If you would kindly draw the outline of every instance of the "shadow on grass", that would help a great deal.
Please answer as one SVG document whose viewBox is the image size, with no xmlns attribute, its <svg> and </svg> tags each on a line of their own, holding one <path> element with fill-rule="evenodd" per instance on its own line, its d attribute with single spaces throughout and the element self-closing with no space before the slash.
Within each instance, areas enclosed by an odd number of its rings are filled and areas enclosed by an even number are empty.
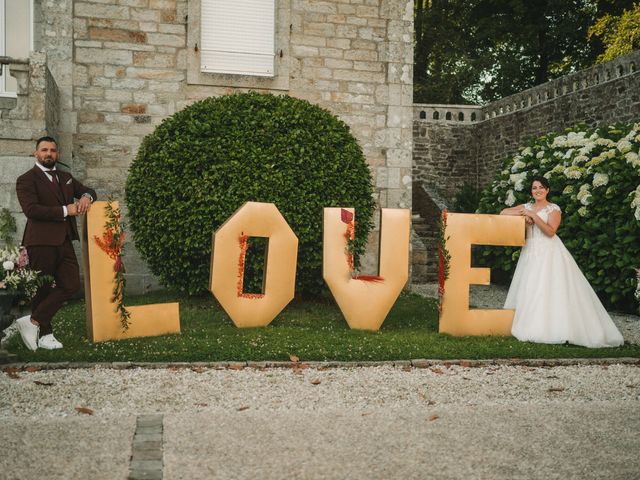
<svg viewBox="0 0 640 480">
<path fill-rule="evenodd" d="M 237 329 L 212 296 L 184 298 L 170 292 L 155 292 L 150 294 L 127 298 L 128 305 L 140 305 L 176 301 L 180 302 L 181 334 L 91 344 L 86 337 L 84 302 L 73 302 L 64 307 L 54 319 L 55 335 L 65 346 L 62 350 L 29 352 L 23 345 L 18 335 L 9 342 L 8 351 L 17 354 L 19 361 L 47 361 L 103 362 L 120 361 L 143 362 L 289 360 L 290 355 L 296 355 L 302 361 L 325 360 L 352 361 L 406 360 L 420 358 L 439 359 L 640 357 L 640 346 L 626 345 L 618 348 L 596 349 L 565 345 L 546 345 L 520 342 L 511 337 L 455 337 L 438 333 L 436 301 L 415 295 L 402 295 L 397 301 L 379 332 L 350 330 L 332 299 L 294 300 L 268 327 Z"/>
</svg>

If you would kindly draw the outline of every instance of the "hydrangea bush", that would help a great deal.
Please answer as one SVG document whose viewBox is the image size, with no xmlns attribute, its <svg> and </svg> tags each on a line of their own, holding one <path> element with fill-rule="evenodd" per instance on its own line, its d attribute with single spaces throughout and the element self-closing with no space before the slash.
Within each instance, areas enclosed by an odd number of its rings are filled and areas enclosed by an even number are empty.
<svg viewBox="0 0 640 480">
<path fill-rule="evenodd" d="M 507 159 L 497 177 L 482 193 L 478 213 L 498 213 L 504 208 L 531 201 L 529 188 L 533 175 L 544 175 L 552 185 L 548 200 L 559 205 L 563 213 L 558 233 L 601 299 L 608 307 L 630 311 L 636 308 L 635 292 L 637 284 L 635 269 L 640 266 L 640 122 L 633 125 L 615 125 L 598 129 L 591 129 L 580 126 L 567 130 L 563 135 L 551 134 L 532 140 L 513 157 Z M 481 250 L 479 262 L 492 268 L 498 279 L 508 280 L 514 271 L 519 255 L 519 248 L 488 247 Z"/>
</svg>

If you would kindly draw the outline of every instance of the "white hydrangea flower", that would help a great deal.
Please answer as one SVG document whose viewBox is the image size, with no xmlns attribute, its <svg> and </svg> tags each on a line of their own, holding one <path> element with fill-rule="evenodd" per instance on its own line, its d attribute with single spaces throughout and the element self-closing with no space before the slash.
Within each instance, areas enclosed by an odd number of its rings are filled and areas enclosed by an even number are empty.
<svg viewBox="0 0 640 480">
<path fill-rule="evenodd" d="M 502 170 L 501 173 L 502 175 L 506 175 L 509 174 L 510 170 L 509 172 L 509 169 L 504 169 L 506 170 Z"/>
<path fill-rule="evenodd" d="M 13 270 L 15 266 L 14 262 L 10 260 L 5 260 L 2 265 L 5 271 L 11 271 Z"/>
<path fill-rule="evenodd" d="M 588 138 L 591 140 L 595 140 L 599 138 L 599 136 L 597 132 L 595 132 Z"/>
<path fill-rule="evenodd" d="M 585 155 L 579 154 L 581 155 L 577 155 L 572 162 L 572 165 L 576 165 L 586 162 L 590 158 Z"/>
<path fill-rule="evenodd" d="M 553 171 L 547 171 L 547 172 L 543 174 L 543 177 L 547 179 L 551 179 L 550 178 L 552 175 Z"/>
<path fill-rule="evenodd" d="M 576 197 L 581 204 L 585 206 L 590 204 L 591 195 L 590 190 L 590 185 L 588 184 L 583 184 L 580 188 L 578 193 Z"/>
<path fill-rule="evenodd" d="M 527 165 L 523 162 L 519 160 L 516 160 L 511 168 L 511 172 L 517 172 L 523 168 Z"/>
<path fill-rule="evenodd" d="M 626 153 L 628 152 L 632 149 L 632 145 L 628 140 L 625 139 L 621 140 L 617 143 L 617 149 L 622 153 Z"/>
<path fill-rule="evenodd" d="M 633 140 L 637 133 L 638 132 L 634 129 L 632 129 L 624 138 L 629 141 L 631 141 Z"/>
<path fill-rule="evenodd" d="M 587 215 L 587 209 L 584 205 L 577 210 L 577 211 L 580 216 L 583 217 Z"/>
<path fill-rule="evenodd" d="M 551 171 L 551 172 L 556 173 L 560 173 L 564 171 L 565 169 L 564 165 L 560 164 L 558 165 L 556 165 Z"/>
<path fill-rule="evenodd" d="M 524 182 L 526 178 L 527 174 L 527 172 L 522 172 L 520 173 L 511 174 L 510 177 L 510 183 L 514 184 L 514 189 L 517 191 L 522 191 L 524 188 Z"/>
<path fill-rule="evenodd" d="M 567 185 L 563 190 L 563 192 L 562 193 L 566 195 L 571 194 L 573 193 L 574 189 L 572 185 Z"/>
<path fill-rule="evenodd" d="M 607 185 L 609 181 L 609 175 L 605 173 L 595 173 L 594 176 L 593 181 L 592 183 L 594 188 Z"/>
<path fill-rule="evenodd" d="M 563 155 L 564 155 L 562 151 L 556 151 L 553 153 L 554 157 L 561 158 L 559 157 L 563 157 Z"/>
<path fill-rule="evenodd" d="M 558 135 L 560 136 L 555 137 L 552 143 L 551 147 L 554 148 L 564 147 L 567 146 L 567 137 L 563 135 Z"/>
<path fill-rule="evenodd" d="M 640 221 L 640 206 L 635 209 L 634 216 L 637 221 Z"/>
<path fill-rule="evenodd" d="M 635 152 L 628 152 L 625 156 L 626 161 L 634 167 L 640 167 L 640 156 Z"/>
<path fill-rule="evenodd" d="M 575 166 L 572 166 L 565 168 L 563 172 L 566 178 L 571 179 L 580 179 L 582 176 L 582 172 L 580 168 Z"/>
<path fill-rule="evenodd" d="M 567 159 L 571 157 L 575 149 L 571 148 L 564 153 L 563 158 Z"/>
<path fill-rule="evenodd" d="M 609 139 L 605 138 L 599 138 L 595 140 L 596 145 L 606 146 L 611 147 L 615 147 L 616 145 L 617 144 L 613 141 Z"/>
<path fill-rule="evenodd" d="M 640 207 L 640 186 L 639 184 L 635 191 L 630 193 L 629 196 L 633 195 L 634 197 L 631 203 L 631 207 L 633 208 Z"/>
<path fill-rule="evenodd" d="M 505 204 L 510 207 L 511 206 L 513 206 L 516 200 L 513 190 L 509 189 L 507 193 L 507 197 L 505 200 Z"/>
<path fill-rule="evenodd" d="M 531 147 L 527 147 L 523 149 L 521 153 L 522 156 L 531 156 L 533 153 Z"/>
<path fill-rule="evenodd" d="M 544 153 L 546 152 L 542 151 L 539 151 L 538 153 L 537 151 L 536 158 L 538 159 L 542 159 L 544 157 Z"/>
</svg>

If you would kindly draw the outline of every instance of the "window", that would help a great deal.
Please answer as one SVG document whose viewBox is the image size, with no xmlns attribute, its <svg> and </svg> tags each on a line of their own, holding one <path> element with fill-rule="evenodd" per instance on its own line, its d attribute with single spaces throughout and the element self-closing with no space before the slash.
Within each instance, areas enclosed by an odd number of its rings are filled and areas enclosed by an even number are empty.
<svg viewBox="0 0 640 480">
<path fill-rule="evenodd" d="M 32 17 L 33 5 L 33 1 L 17 0 L 0 0 L 0 56 L 8 56 L 14 58 L 28 58 L 30 50 L 32 50 L 32 30 L 31 26 L 33 21 Z M 0 76 L 0 96 L 14 96 L 17 89 L 16 80 L 10 75 L 6 66 L 3 66 Z"/>
<path fill-rule="evenodd" d="M 188 0 L 187 48 L 187 83 L 193 85 L 205 85 L 229 88 L 243 88 L 284 91 L 289 90 L 290 55 L 289 57 L 291 14 L 291 0 Z"/>
<path fill-rule="evenodd" d="M 263 76 L 274 77 L 275 7 L 274 0 L 202 0 L 201 9 L 201 72 Z"/>
</svg>

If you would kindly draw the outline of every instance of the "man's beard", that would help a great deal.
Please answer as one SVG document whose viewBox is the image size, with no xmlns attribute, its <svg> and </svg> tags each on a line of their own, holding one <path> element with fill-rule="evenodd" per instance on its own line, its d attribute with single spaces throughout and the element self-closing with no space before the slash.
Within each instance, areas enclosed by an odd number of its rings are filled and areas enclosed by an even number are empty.
<svg viewBox="0 0 640 480">
<path fill-rule="evenodd" d="M 39 159 L 40 164 L 45 167 L 50 169 L 54 167 L 56 162 L 56 160 L 52 158 L 41 158 L 43 159 Z"/>
</svg>

